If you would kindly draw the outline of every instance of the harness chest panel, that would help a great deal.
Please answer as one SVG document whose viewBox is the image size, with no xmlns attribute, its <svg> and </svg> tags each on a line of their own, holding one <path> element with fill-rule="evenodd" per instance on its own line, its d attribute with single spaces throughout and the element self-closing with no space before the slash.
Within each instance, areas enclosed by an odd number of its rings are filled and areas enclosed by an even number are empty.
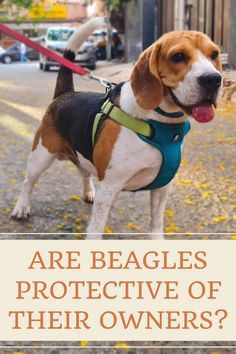
<svg viewBox="0 0 236 354">
<path fill-rule="evenodd" d="M 162 155 L 162 164 L 159 172 L 153 182 L 138 190 L 151 190 L 162 187 L 166 185 L 173 179 L 175 175 L 178 170 L 181 160 L 181 148 L 185 135 L 190 131 L 190 125 L 189 120 L 183 123 L 177 124 L 168 124 L 159 122 L 152 120 L 148 121 L 153 130 L 153 138 L 144 137 L 146 136 L 140 134 L 136 134 L 144 141 L 158 149 Z"/>
<path fill-rule="evenodd" d="M 135 132 L 140 139 L 151 145 L 160 151 L 162 155 L 162 164 L 159 172 L 155 179 L 151 183 L 144 187 L 137 190 L 133 190 L 133 192 L 140 190 L 151 190 L 163 187 L 169 183 L 174 177 L 179 167 L 181 160 L 181 148 L 185 136 L 190 129 L 190 124 L 188 120 L 182 123 L 169 124 L 151 120 L 145 121 L 131 116 L 113 104 L 108 99 L 102 106 L 100 111 L 96 116 L 94 121 L 92 137 L 93 145 L 95 144 L 96 134 L 100 120 L 104 117 L 108 117 L 114 120 L 121 125 Z M 167 113 L 158 108 L 155 110 L 160 114 L 173 118 L 180 118 L 184 116 L 183 112 Z"/>
</svg>

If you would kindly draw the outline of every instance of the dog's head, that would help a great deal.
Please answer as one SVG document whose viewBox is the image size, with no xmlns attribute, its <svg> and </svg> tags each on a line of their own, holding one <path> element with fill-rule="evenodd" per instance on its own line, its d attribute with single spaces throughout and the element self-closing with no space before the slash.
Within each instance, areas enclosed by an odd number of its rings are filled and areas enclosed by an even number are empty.
<svg viewBox="0 0 236 354">
<path fill-rule="evenodd" d="M 211 41 L 209 37 L 202 33 L 194 31 L 177 31 L 165 34 L 157 41 L 142 53 L 133 70 L 131 77 L 131 85 L 138 104 L 145 109 L 154 109 L 159 105 L 163 99 L 168 100 L 173 100 L 175 104 L 200 121 L 209 121 L 214 115 L 212 105 L 216 105 L 222 83 L 221 71 L 220 52 L 218 46 Z"/>
</svg>

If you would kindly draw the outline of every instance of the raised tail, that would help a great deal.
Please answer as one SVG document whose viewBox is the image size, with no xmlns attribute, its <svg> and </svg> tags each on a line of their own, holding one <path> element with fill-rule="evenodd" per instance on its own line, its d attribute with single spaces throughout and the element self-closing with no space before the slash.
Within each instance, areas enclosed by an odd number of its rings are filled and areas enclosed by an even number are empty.
<svg viewBox="0 0 236 354">
<path fill-rule="evenodd" d="M 82 25 L 80 27 L 71 37 L 68 42 L 67 46 L 64 52 L 63 57 L 73 62 L 74 62 L 78 49 L 87 38 L 90 35 L 100 26 L 105 23 L 103 17 L 94 17 Z M 56 85 L 54 94 L 54 98 L 65 92 L 74 91 L 73 76 L 73 72 L 69 69 L 61 65 L 58 73 Z"/>
</svg>

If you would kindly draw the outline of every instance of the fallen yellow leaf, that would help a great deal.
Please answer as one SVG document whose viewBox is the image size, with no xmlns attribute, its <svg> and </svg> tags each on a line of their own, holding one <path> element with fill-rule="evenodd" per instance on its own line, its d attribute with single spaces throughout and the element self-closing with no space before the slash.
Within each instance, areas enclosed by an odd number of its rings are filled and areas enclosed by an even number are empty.
<svg viewBox="0 0 236 354">
<path fill-rule="evenodd" d="M 209 185 L 205 183 L 206 184 L 199 184 L 198 183 L 197 188 L 201 189 L 205 189 L 208 188 Z"/>
<path fill-rule="evenodd" d="M 220 200 L 224 202 L 224 201 L 228 201 L 228 198 L 224 196 L 222 196 L 221 195 Z"/>
<path fill-rule="evenodd" d="M 168 209 L 166 209 L 165 212 L 166 216 L 171 217 L 173 217 L 174 213 L 172 210 Z"/>
<path fill-rule="evenodd" d="M 124 342 L 118 342 L 115 344 L 115 348 L 122 348 L 123 350 L 128 352 L 130 347 L 129 348 L 129 344 Z"/>
<path fill-rule="evenodd" d="M 219 216 L 214 218 L 213 217 L 213 221 L 217 223 L 227 220 L 229 218 L 226 216 Z"/>
<path fill-rule="evenodd" d="M 178 181 L 179 184 L 186 184 L 184 185 L 188 184 L 191 184 L 191 180 L 182 180 L 184 179 Z"/>
<path fill-rule="evenodd" d="M 165 228 L 165 232 L 170 233 L 176 233 L 180 232 L 180 228 L 176 225 L 173 223 L 169 224 L 171 225 L 165 227 L 164 230 Z"/>
<path fill-rule="evenodd" d="M 87 341 L 82 341 L 80 342 L 81 346 L 86 347 L 87 346 L 89 342 Z"/>
<path fill-rule="evenodd" d="M 213 192 L 205 192 L 203 193 L 202 194 L 202 198 L 206 199 L 212 196 L 213 194 Z"/>
<path fill-rule="evenodd" d="M 127 224 L 128 228 L 132 230 L 138 231 L 142 228 L 141 227 L 130 222 L 130 223 Z"/>
<path fill-rule="evenodd" d="M 84 236 L 81 234 L 74 234 L 74 237 L 78 238 L 82 238 Z"/>
<path fill-rule="evenodd" d="M 218 166 L 220 170 L 225 170 L 225 166 L 224 163 L 220 163 L 222 164 L 218 164 L 220 165 Z"/>
<path fill-rule="evenodd" d="M 105 233 L 111 234 L 112 233 L 112 229 L 108 226 L 105 226 L 105 230 L 104 228 Z"/>
<path fill-rule="evenodd" d="M 196 203 L 190 200 L 186 200 L 185 202 L 187 205 L 194 206 L 196 205 Z"/>
<path fill-rule="evenodd" d="M 80 201 L 81 199 L 81 197 L 77 196 L 70 196 L 70 200 L 75 201 Z"/>
</svg>

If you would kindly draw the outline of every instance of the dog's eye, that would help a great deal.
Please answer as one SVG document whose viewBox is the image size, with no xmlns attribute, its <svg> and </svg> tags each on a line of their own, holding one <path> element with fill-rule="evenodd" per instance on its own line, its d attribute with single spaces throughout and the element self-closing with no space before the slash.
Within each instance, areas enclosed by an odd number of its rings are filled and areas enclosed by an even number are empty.
<svg viewBox="0 0 236 354">
<path fill-rule="evenodd" d="M 216 60 L 217 59 L 219 55 L 218 51 L 213 51 L 210 56 L 210 57 L 212 60 Z"/>
<path fill-rule="evenodd" d="M 183 62 L 187 60 L 187 56 L 183 53 L 179 52 L 172 56 L 172 58 L 171 58 L 174 63 L 178 63 Z"/>
</svg>

